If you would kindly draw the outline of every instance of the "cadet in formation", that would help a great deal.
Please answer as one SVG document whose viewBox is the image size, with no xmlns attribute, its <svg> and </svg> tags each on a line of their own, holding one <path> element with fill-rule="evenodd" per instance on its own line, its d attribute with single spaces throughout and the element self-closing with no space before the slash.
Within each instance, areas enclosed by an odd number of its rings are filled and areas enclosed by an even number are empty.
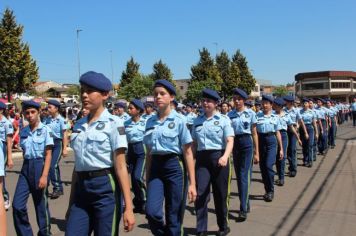
<svg viewBox="0 0 356 236">
<path fill-rule="evenodd" d="M 190 103 L 189 102 L 186 106 L 186 111 L 187 111 L 185 115 L 186 117 L 187 126 L 190 132 L 192 131 L 194 120 L 196 119 L 197 115 L 192 111 L 193 105 Z"/>
<path fill-rule="evenodd" d="M 321 98 L 317 98 L 317 105 L 316 109 L 318 118 L 319 119 L 321 124 L 319 126 L 319 133 L 318 146 L 318 150 L 320 155 L 324 155 L 327 150 L 327 143 L 328 129 L 327 131 L 328 123 L 328 112 L 326 108 L 324 107 L 325 101 L 325 100 Z"/>
<path fill-rule="evenodd" d="M 154 94 L 155 104 L 157 108 L 157 115 L 152 116 L 147 122 L 144 139 L 147 151 L 146 162 L 147 197 L 146 214 L 152 235 L 169 235 L 176 236 L 184 234 L 182 226 L 185 208 L 187 191 L 188 191 L 189 202 L 194 202 L 196 197 L 196 190 L 194 164 L 192 149 L 192 139 L 190 133 L 182 116 L 177 113 L 171 106 L 176 94 L 174 86 L 166 80 L 157 80 L 154 85 Z M 165 220 L 162 207 L 165 201 Z M 187 190 L 187 171 L 189 178 L 189 185 Z"/>
<path fill-rule="evenodd" d="M 13 221 L 17 235 L 22 235 L 24 236 L 33 235 L 32 229 L 29 221 L 27 209 L 27 203 L 29 195 L 31 194 L 33 199 L 39 231 L 37 235 L 51 235 L 50 214 L 48 206 L 47 191 L 49 168 L 50 170 L 53 141 L 53 135 L 51 129 L 42 123 L 41 123 L 39 115 L 40 104 L 33 101 L 26 101 L 22 104 L 26 119 L 29 123 L 29 125 L 23 128 L 20 133 L 20 145 L 23 151 L 24 160 L 16 187 L 13 202 Z"/>
<path fill-rule="evenodd" d="M 356 127 L 356 97 L 353 98 L 353 103 L 352 103 L 350 108 L 352 112 L 353 126 L 354 127 Z"/>
<path fill-rule="evenodd" d="M 93 231 L 95 235 L 118 235 L 119 227 L 119 222 L 121 218 L 121 193 L 125 202 L 125 208 L 123 212 L 124 231 L 132 231 L 135 222 L 132 203 L 130 193 L 129 178 L 125 158 L 125 152 L 127 148 L 127 143 L 123 121 L 117 117 L 110 114 L 107 109 L 103 106 L 104 102 L 109 96 L 109 92 L 112 88 L 111 81 L 102 74 L 90 71 L 82 75 L 79 81 L 81 85 L 81 99 L 84 108 L 89 110 L 89 115 L 77 121 L 73 129 L 71 137 L 71 145 L 74 151 L 75 161 L 75 169 L 72 180 L 72 190 L 69 208 L 66 230 L 66 235 L 73 236 L 85 236 L 90 235 Z"/>
<path fill-rule="evenodd" d="M 53 188 L 53 192 L 49 196 L 53 199 L 55 199 L 62 195 L 63 195 L 63 185 L 61 179 L 59 164 L 62 154 L 65 158 L 68 154 L 67 149 L 68 140 L 67 135 L 67 127 L 66 122 L 63 117 L 59 114 L 59 110 L 61 105 L 57 100 L 50 100 L 46 103 L 48 103 L 48 108 L 49 116 L 45 119 L 45 123 L 51 130 L 53 134 L 54 144 L 52 151 L 52 156 L 50 172 L 50 180 L 52 184 Z"/>
<path fill-rule="evenodd" d="M 130 117 L 126 112 L 126 103 L 124 102 L 118 102 L 114 104 L 114 115 L 118 116 L 123 122 L 124 122 L 130 118 Z"/>
<path fill-rule="evenodd" d="M 329 125 L 328 140 L 328 144 L 332 150 L 335 146 L 335 139 L 337 127 L 337 110 L 333 107 L 332 103 L 333 105 L 332 101 L 328 100 L 326 102 L 328 110 L 329 120 Z"/>
<path fill-rule="evenodd" d="M 143 105 L 145 106 L 145 110 L 143 115 L 142 116 L 143 119 L 147 120 L 154 115 L 153 103 L 149 102 L 147 102 Z"/>
<path fill-rule="evenodd" d="M 132 188 L 134 195 L 133 203 L 134 205 L 134 213 L 145 213 L 146 193 L 146 189 L 143 177 L 145 168 L 145 151 L 143 143 L 143 138 L 145 130 L 146 120 L 141 117 L 144 110 L 144 106 L 142 102 L 137 99 L 133 99 L 130 103 L 128 107 L 128 111 L 131 117 L 131 118 L 124 122 L 127 139 L 128 143 L 127 160 L 130 174 L 131 174 L 131 180 Z"/>
<path fill-rule="evenodd" d="M 282 144 L 281 135 L 278 129 L 279 119 L 277 115 L 272 113 L 272 109 L 273 99 L 271 96 L 263 95 L 262 98 L 262 111 L 256 114 L 257 118 L 257 129 L 259 142 L 260 166 L 262 178 L 263 184 L 264 182 L 265 193 L 263 197 L 266 202 L 271 202 L 274 197 L 274 178 L 275 172 L 273 168 L 276 161 L 277 150 L 278 146 L 280 147 L 278 155 L 280 160 L 284 158 L 284 152 Z"/>
<path fill-rule="evenodd" d="M 0 102 L 0 150 L 2 153 L 4 160 L 0 165 L 5 170 L 7 165 L 10 169 L 13 167 L 12 152 L 12 138 L 14 130 L 12 125 L 11 123 L 3 114 L 7 107 L 5 106 L 7 105 L 2 102 Z M 3 195 L 3 199 L 4 203 L 3 204 L 6 210 L 8 210 L 11 205 L 10 198 L 10 196 L 6 188 L 5 183 L 5 176 L 6 172 L 4 172 L 3 179 L 2 189 Z"/>
<path fill-rule="evenodd" d="M 233 141 L 234 133 L 229 118 L 225 115 L 220 114 L 217 110 L 218 103 L 221 98 L 216 91 L 209 89 L 202 90 L 202 106 L 204 110 L 204 114 L 195 119 L 192 134 L 194 145 L 196 164 L 195 168 L 196 172 L 197 198 L 195 205 L 197 224 L 196 229 L 198 235 L 207 235 L 208 215 L 208 204 L 210 200 L 210 185 L 212 185 L 216 217 L 219 230 L 217 235 L 227 235 L 230 231 L 228 224 L 228 210 L 230 190 L 231 174 L 231 164 L 230 157 L 233 147 Z"/>
<path fill-rule="evenodd" d="M 228 114 L 230 117 L 235 136 L 234 141 L 234 146 L 233 157 L 238 189 L 240 202 L 240 209 L 238 221 L 244 221 L 247 219 L 247 215 L 250 211 L 250 205 L 249 196 L 252 172 L 253 161 L 256 165 L 259 161 L 258 139 L 256 125 L 257 121 L 256 118 L 256 114 L 245 106 L 245 102 L 248 97 L 247 93 L 244 90 L 236 88 L 234 91 L 233 101 L 235 105 L 235 109 Z"/>
</svg>

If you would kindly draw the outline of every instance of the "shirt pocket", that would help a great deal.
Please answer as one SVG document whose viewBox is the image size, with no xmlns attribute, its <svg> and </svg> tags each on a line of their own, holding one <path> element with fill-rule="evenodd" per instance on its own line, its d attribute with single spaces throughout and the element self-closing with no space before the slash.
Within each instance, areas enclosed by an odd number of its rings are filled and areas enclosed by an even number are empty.
<svg viewBox="0 0 356 236">
<path fill-rule="evenodd" d="M 217 140 L 222 138 L 222 128 L 219 126 L 214 126 L 216 125 L 207 127 L 208 131 L 206 134 L 207 138 L 211 140 Z"/>
<path fill-rule="evenodd" d="M 41 136 L 36 135 L 34 136 L 33 137 L 33 150 L 35 151 L 36 157 L 44 157 L 45 145 L 45 139 L 44 135 L 39 135 Z"/>
<path fill-rule="evenodd" d="M 168 145 L 166 144 L 171 145 L 176 145 L 177 143 L 177 132 L 175 130 L 171 129 L 167 130 L 164 130 L 162 133 L 162 137 L 161 135 L 162 141 L 162 143 Z"/>
<path fill-rule="evenodd" d="M 88 151 L 93 153 L 98 154 L 105 152 L 110 152 L 111 150 L 110 146 L 109 137 L 107 134 L 101 132 L 99 132 L 94 133 L 89 133 L 87 137 L 86 149 L 87 147 L 88 149 Z"/>
</svg>

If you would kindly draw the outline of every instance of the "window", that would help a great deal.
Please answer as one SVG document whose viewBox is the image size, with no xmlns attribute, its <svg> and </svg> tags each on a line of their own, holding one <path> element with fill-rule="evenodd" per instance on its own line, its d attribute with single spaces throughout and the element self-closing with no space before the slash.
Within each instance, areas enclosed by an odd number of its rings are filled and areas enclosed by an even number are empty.
<svg viewBox="0 0 356 236">
<path fill-rule="evenodd" d="M 324 82 L 322 83 L 316 83 L 302 84 L 302 90 L 316 90 L 325 89 L 329 89 L 329 84 L 328 82 Z"/>
<path fill-rule="evenodd" d="M 339 89 L 350 88 L 350 83 L 348 82 L 332 82 L 331 85 L 331 87 L 335 89 Z"/>
</svg>

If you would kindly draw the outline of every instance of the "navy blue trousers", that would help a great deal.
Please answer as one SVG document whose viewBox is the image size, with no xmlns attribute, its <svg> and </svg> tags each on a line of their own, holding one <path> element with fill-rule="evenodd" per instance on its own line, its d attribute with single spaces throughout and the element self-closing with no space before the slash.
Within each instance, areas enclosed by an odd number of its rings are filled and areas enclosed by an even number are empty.
<svg viewBox="0 0 356 236">
<path fill-rule="evenodd" d="M 306 129 L 308 133 L 309 138 L 308 141 L 305 137 L 304 131 L 301 127 L 300 129 L 300 133 L 302 141 L 303 160 L 304 165 L 305 164 L 308 164 L 313 162 L 313 152 L 314 134 L 314 129 L 312 125 L 310 124 L 306 124 Z"/>
<path fill-rule="evenodd" d="M 321 153 L 325 151 L 326 151 L 327 147 L 327 139 L 328 133 L 326 120 L 321 120 L 323 130 L 323 134 L 321 136 L 321 129 L 319 126 L 319 130 L 318 147 L 318 151 Z"/>
<path fill-rule="evenodd" d="M 352 115 L 353 125 L 355 128 L 356 124 L 356 111 L 352 111 Z"/>
<path fill-rule="evenodd" d="M 185 166 L 181 156 L 174 154 L 169 154 L 165 155 L 152 155 L 151 165 L 147 190 L 146 216 L 152 233 L 153 235 L 166 236 L 174 236 L 183 235 L 183 227 L 182 227 L 184 215 L 187 191 L 187 178 Z M 165 218 L 163 212 L 163 201 L 165 204 Z"/>
<path fill-rule="evenodd" d="M 197 199 L 195 205 L 197 223 L 196 232 L 203 232 L 207 231 L 208 217 L 208 204 L 210 200 L 210 186 L 212 186 L 213 196 L 214 198 L 215 212 L 217 219 L 217 223 L 220 231 L 226 230 L 228 226 L 228 212 L 231 171 L 230 161 L 229 160 L 227 166 L 223 167 L 218 166 L 218 159 L 224 154 L 224 150 L 208 150 L 204 151 L 198 151 L 196 157 L 196 163 L 195 167 L 196 171 Z"/>
<path fill-rule="evenodd" d="M 274 180 L 275 172 L 273 168 L 274 165 L 276 160 L 277 146 L 278 146 L 277 139 L 275 135 L 268 135 L 260 133 L 259 134 L 259 148 L 260 162 L 259 162 L 262 178 L 262 180 L 264 184 L 265 192 L 267 193 L 274 192 Z"/>
<path fill-rule="evenodd" d="M 249 195 L 250 189 L 252 169 L 253 157 L 253 143 L 251 135 L 236 135 L 234 139 L 233 159 L 234 163 L 234 167 L 237 179 L 237 185 L 239 194 L 240 204 L 240 211 L 247 212 L 250 207 Z"/>
<path fill-rule="evenodd" d="M 9 200 L 9 194 L 6 188 L 5 181 L 6 171 L 7 155 L 7 143 L 5 142 L 2 143 L 3 147 L 4 163 L 4 172 L 3 185 L 2 189 L 3 187 L 3 196 L 5 201 L 8 200 Z"/>
<path fill-rule="evenodd" d="M 78 174 L 76 185 L 73 205 L 71 206 L 70 213 L 66 228 L 66 235 L 71 236 L 86 236 L 91 235 L 92 231 L 94 231 L 94 235 L 102 236 L 117 235 L 119 234 L 119 224 L 121 216 L 121 191 L 114 174 L 108 174 L 103 176 L 88 178 L 83 178 Z"/>
<path fill-rule="evenodd" d="M 287 131 L 285 131 L 281 130 L 280 132 L 282 140 L 282 143 L 284 155 L 282 160 L 279 159 L 279 154 L 280 148 L 278 147 L 276 155 L 276 168 L 279 180 L 284 180 L 285 172 L 285 162 L 287 153 L 288 141 L 288 136 Z"/>
<path fill-rule="evenodd" d="M 331 125 L 329 129 L 328 137 L 329 145 L 331 146 L 335 146 L 335 142 L 336 130 L 336 123 L 334 119 L 332 117 L 331 124 Z"/>
<path fill-rule="evenodd" d="M 290 172 L 297 172 L 297 159 L 296 150 L 297 138 L 293 132 L 288 130 L 287 135 L 288 133 L 288 143 L 287 152 L 287 156 L 289 163 L 289 167 L 288 167 Z"/>
<path fill-rule="evenodd" d="M 135 207 L 140 208 L 145 204 L 146 200 L 146 190 L 145 183 L 143 178 L 145 166 L 145 152 L 144 147 L 142 142 L 139 142 L 135 143 L 130 143 L 128 146 L 128 150 L 127 154 L 128 156 L 128 161 L 129 171 L 131 175 L 131 180 L 132 188 L 134 195 L 133 203 Z"/>
<path fill-rule="evenodd" d="M 50 173 L 50 179 L 53 187 L 53 191 L 63 191 L 63 185 L 61 179 L 59 164 L 60 159 L 61 161 L 62 151 L 62 140 L 60 139 L 54 139 L 54 143 L 52 151 L 52 156 L 50 170 L 49 175 Z"/>
<path fill-rule="evenodd" d="M 48 206 L 47 192 L 47 188 L 43 189 L 39 189 L 38 184 L 39 184 L 39 180 L 42 174 L 44 163 L 44 159 L 34 159 L 30 160 L 24 160 L 20 175 L 17 184 L 14 196 L 13 203 L 13 220 L 15 228 L 17 235 L 21 235 L 25 236 L 34 235 L 29 221 L 27 209 L 27 203 L 30 193 L 34 203 L 36 214 L 37 223 L 39 228 L 39 231 L 37 235 L 51 235 L 50 214 Z"/>
</svg>

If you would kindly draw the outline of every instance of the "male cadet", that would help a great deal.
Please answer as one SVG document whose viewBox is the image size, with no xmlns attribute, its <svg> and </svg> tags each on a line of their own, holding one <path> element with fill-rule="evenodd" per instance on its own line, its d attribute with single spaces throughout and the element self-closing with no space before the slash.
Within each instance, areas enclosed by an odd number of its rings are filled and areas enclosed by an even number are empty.
<svg viewBox="0 0 356 236">
<path fill-rule="evenodd" d="M 53 188 L 53 192 L 49 195 L 52 199 L 56 199 L 63 194 L 63 187 L 60 174 L 59 161 L 61 160 L 61 156 L 65 157 L 68 155 L 67 148 L 68 141 L 67 134 L 67 125 L 65 119 L 59 114 L 59 110 L 61 105 L 61 103 L 54 99 L 48 101 L 48 110 L 49 116 L 45 119 L 44 124 L 48 126 L 51 130 L 53 135 L 53 141 L 54 143 L 52 151 L 52 155 L 50 171 L 50 180 L 52 184 Z"/>
<path fill-rule="evenodd" d="M 353 127 L 356 127 L 356 97 L 353 98 L 353 103 L 352 103 L 350 108 L 352 113 L 353 125 Z"/>
<path fill-rule="evenodd" d="M 5 106 L 7 105 L 2 102 L 0 102 L 0 149 L 3 153 L 4 159 L 4 169 L 6 168 L 6 164 L 10 169 L 13 167 L 12 154 L 12 143 L 13 127 L 11 123 L 3 114 L 7 107 Z M 11 204 L 9 194 L 5 187 L 5 172 L 4 174 L 3 183 L 3 187 L 4 205 L 6 210 L 8 210 Z"/>
<path fill-rule="evenodd" d="M 318 146 L 318 150 L 320 155 L 323 155 L 324 153 L 327 149 L 327 132 L 328 116 L 327 109 L 323 106 L 325 102 L 325 100 L 321 98 L 317 98 L 317 107 L 315 108 L 317 112 L 317 117 L 320 123 L 319 128 L 319 133 Z"/>
<path fill-rule="evenodd" d="M 154 115 L 153 103 L 151 102 L 146 102 L 144 105 L 145 109 L 145 113 L 142 115 L 142 119 L 148 120 L 148 119 Z"/>
<path fill-rule="evenodd" d="M 185 115 L 187 123 L 187 126 L 190 132 L 192 131 L 192 128 L 194 121 L 197 117 L 197 115 L 192 111 L 193 105 L 190 103 L 189 102 L 186 106 L 186 111 L 187 113 Z"/>
<path fill-rule="evenodd" d="M 117 102 L 116 104 L 115 102 L 114 109 L 114 115 L 118 116 L 123 122 L 124 122 L 130 118 L 130 116 L 126 113 L 125 109 L 126 111 L 126 103 L 124 102 Z"/>
</svg>

